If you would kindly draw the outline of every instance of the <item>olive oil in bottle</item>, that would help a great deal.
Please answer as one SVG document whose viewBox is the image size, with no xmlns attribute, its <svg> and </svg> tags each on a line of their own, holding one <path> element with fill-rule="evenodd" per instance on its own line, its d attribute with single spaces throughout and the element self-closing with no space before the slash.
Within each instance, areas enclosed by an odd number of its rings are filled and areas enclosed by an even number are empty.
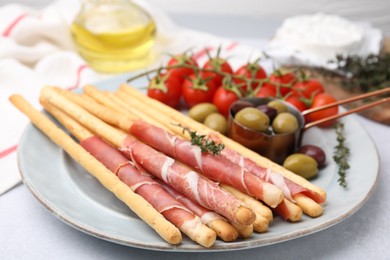
<svg viewBox="0 0 390 260">
<path fill-rule="evenodd" d="M 155 23 L 148 13 L 138 6 L 128 0 L 88 0 L 84 2 L 81 10 L 75 19 L 71 27 L 71 31 L 74 42 L 77 49 L 80 54 L 96 71 L 106 73 L 119 73 L 144 68 L 153 62 L 154 56 L 151 50 L 155 42 L 156 28 Z"/>
</svg>

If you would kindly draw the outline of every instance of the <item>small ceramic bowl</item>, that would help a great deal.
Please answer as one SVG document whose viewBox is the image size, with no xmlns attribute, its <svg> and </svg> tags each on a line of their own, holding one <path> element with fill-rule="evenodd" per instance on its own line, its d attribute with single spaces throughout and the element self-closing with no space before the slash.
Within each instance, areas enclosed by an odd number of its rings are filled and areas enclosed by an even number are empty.
<svg viewBox="0 0 390 260">
<path fill-rule="evenodd" d="M 299 110 L 284 101 L 288 108 L 288 111 L 294 115 L 298 120 L 299 126 L 295 132 L 282 134 L 270 134 L 250 129 L 242 125 L 235 120 L 232 108 L 229 109 L 228 126 L 228 136 L 237 142 L 267 158 L 277 163 L 282 164 L 286 157 L 291 154 L 299 147 L 303 132 L 302 130 L 305 124 L 304 119 Z M 267 98 L 245 98 L 239 100 L 251 102 L 255 107 L 266 104 L 275 99 Z"/>
</svg>

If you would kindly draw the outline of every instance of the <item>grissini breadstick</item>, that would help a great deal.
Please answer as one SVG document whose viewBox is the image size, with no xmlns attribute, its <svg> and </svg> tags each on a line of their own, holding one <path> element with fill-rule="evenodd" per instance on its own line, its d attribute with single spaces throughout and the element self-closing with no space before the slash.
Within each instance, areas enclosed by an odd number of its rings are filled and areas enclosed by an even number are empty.
<svg viewBox="0 0 390 260">
<path fill-rule="evenodd" d="M 301 220 L 302 214 L 302 209 L 298 206 L 290 201 L 286 199 L 284 199 L 284 201 L 286 205 L 290 212 L 294 213 L 294 214 L 290 216 L 288 220 L 292 222 L 297 222 Z"/>
<path fill-rule="evenodd" d="M 184 115 L 178 111 L 174 110 L 155 100 L 149 98 L 136 90 L 125 84 L 122 84 L 116 93 L 119 97 L 123 96 L 123 93 L 127 93 L 127 95 L 132 97 L 131 101 L 138 99 L 146 106 L 150 108 L 154 108 L 154 111 L 158 111 L 162 114 L 168 114 L 172 121 L 180 122 L 181 124 L 189 127 L 194 130 L 198 131 L 200 133 L 208 135 L 215 135 L 228 147 L 238 152 L 247 158 L 251 158 L 256 164 L 261 165 L 281 174 L 287 178 L 304 187 L 317 193 L 325 200 L 326 198 L 326 192 L 321 188 L 313 184 L 301 177 L 290 172 L 281 166 L 276 164 L 269 160 L 246 148 L 232 140 L 214 131 Z M 308 199 L 302 200 L 303 196 L 297 196 L 294 200 L 300 200 L 301 205 L 308 203 L 308 205 L 303 209 L 310 209 L 312 205 L 318 209 L 318 206 L 315 201 Z"/>
<path fill-rule="evenodd" d="M 83 147 L 96 158 L 100 161 L 116 175 L 135 192 L 144 198 L 160 213 L 169 221 L 179 228 L 185 234 L 194 241 L 205 247 L 210 247 L 214 244 L 216 237 L 216 233 L 202 224 L 202 220 L 191 212 L 169 194 L 160 184 L 150 177 L 141 173 L 133 166 L 127 160 L 118 150 L 94 135 L 68 116 L 58 109 L 43 102 L 45 109 L 51 114 L 72 134 L 78 138 L 82 147 Z"/>
<path fill-rule="evenodd" d="M 234 222 L 230 223 L 237 229 L 240 236 L 240 237 L 244 238 L 248 238 L 248 237 L 252 236 L 253 232 L 253 225 L 245 225 L 238 223 Z"/>
<path fill-rule="evenodd" d="M 31 122 L 51 139 L 55 143 L 62 148 L 77 162 L 96 178 L 103 186 L 114 194 L 122 201 L 136 214 L 146 223 L 151 227 L 167 242 L 173 244 L 181 244 L 182 238 L 180 231 L 172 224 L 168 221 L 159 213 L 145 200 L 140 196 L 134 193 L 129 187 L 119 180 L 117 176 L 113 175 L 107 168 L 78 144 L 62 130 L 58 127 L 49 119 L 30 105 L 24 98 L 18 95 L 12 95 L 10 100 L 20 111 L 30 118 Z"/>
<path fill-rule="evenodd" d="M 174 188 L 190 197 L 191 199 L 195 199 L 200 204 L 219 213 L 230 220 L 247 225 L 252 224 L 255 219 L 254 213 L 248 208 L 242 205 L 235 197 L 221 189 L 218 185 L 195 172 L 183 165 L 145 145 L 138 141 L 133 137 L 122 132 L 108 125 L 89 113 L 79 106 L 62 96 L 54 89 L 50 87 L 44 87 L 41 91 L 41 96 L 45 101 L 59 108 L 82 124 L 90 130 L 94 131 L 98 135 L 112 143 L 115 146 L 120 148 L 130 159 L 138 161 L 144 168 L 157 177 L 165 181 L 170 181 L 170 185 L 176 185 Z M 190 182 L 195 178 L 202 189 L 196 190 L 190 188 L 194 186 Z M 211 197 L 210 191 L 218 194 L 218 197 Z M 217 201 L 223 199 L 225 201 L 223 205 Z M 182 181 L 186 186 L 181 185 Z M 160 161 L 154 159 L 158 157 Z M 151 154 L 156 157 L 153 159 Z"/>
<path fill-rule="evenodd" d="M 73 92 L 58 88 L 56 89 L 59 93 L 67 98 L 71 101 L 77 104 L 85 109 L 90 113 L 101 119 L 107 123 L 114 126 L 118 127 L 124 131 L 128 131 L 131 126 L 133 121 L 140 118 L 132 113 L 122 113 L 122 111 L 119 113 L 115 110 L 110 107 L 103 106 L 99 103 L 97 103 L 94 99 L 89 97 L 86 99 Z M 158 122 L 156 124 L 160 126 Z"/>
<path fill-rule="evenodd" d="M 273 221 L 273 215 L 271 209 L 266 206 L 261 203 L 261 202 L 246 194 L 241 192 L 234 188 L 228 185 L 222 184 L 220 184 L 220 186 L 234 195 L 239 199 L 245 203 L 245 205 L 246 205 L 254 211 L 256 215 L 260 216 L 266 220 L 267 221 L 267 225 Z M 255 231 L 257 231 L 256 229 L 255 227 Z"/>
<path fill-rule="evenodd" d="M 214 230 L 221 239 L 226 242 L 230 242 L 236 240 L 239 234 L 237 230 L 231 225 L 227 222 L 225 218 L 224 218 L 218 214 L 203 207 L 189 199 L 185 196 L 179 193 L 171 187 L 165 183 L 161 182 L 162 187 L 168 191 L 174 197 L 202 219 L 202 222 L 209 227 Z"/>
<path fill-rule="evenodd" d="M 301 208 L 304 213 L 311 217 L 317 217 L 323 214 L 324 208 L 320 205 L 316 203 L 312 200 L 306 196 L 305 196 L 302 194 L 296 194 L 294 197 L 295 200 L 297 205 Z"/>
</svg>

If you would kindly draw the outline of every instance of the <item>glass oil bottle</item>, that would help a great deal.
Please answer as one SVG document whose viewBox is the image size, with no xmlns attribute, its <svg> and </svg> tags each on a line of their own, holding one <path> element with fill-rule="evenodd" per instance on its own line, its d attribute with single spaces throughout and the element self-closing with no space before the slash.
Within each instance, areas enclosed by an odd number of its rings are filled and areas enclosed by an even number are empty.
<svg viewBox="0 0 390 260">
<path fill-rule="evenodd" d="M 129 0 L 85 0 L 79 13 L 75 19 L 71 27 L 71 31 L 74 42 L 78 52 L 90 65 L 94 69 L 99 72 L 106 73 L 121 73 L 133 70 L 144 68 L 153 62 L 154 56 L 152 48 L 155 42 L 156 32 L 156 26 L 154 21 L 148 13 L 140 7 Z"/>
</svg>

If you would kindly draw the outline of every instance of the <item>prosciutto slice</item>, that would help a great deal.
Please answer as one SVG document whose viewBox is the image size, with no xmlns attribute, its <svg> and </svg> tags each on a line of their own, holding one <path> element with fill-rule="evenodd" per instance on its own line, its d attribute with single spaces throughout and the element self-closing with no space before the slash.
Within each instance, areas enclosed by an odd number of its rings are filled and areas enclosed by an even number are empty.
<svg viewBox="0 0 390 260">
<path fill-rule="evenodd" d="M 254 175 L 250 173 L 240 166 L 224 157 L 202 152 L 199 147 L 191 144 L 191 142 L 173 136 L 163 129 L 154 126 L 140 120 L 132 124 L 129 132 L 143 142 L 149 145 L 167 155 L 175 158 L 193 168 L 200 171 L 204 175 L 212 180 L 228 184 L 245 193 L 263 201 L 274 209 L 283 199 L 283 194 L 281 190 L 272 184 L 266 182 Z"/>
<path fill-rule="evenodd" d="M 139 141 L 132 136 L 128 136 L 125 140 L 121 149 L 126 156 L 136 162 L 138 167 L 149 172 L 171 186 L 173 188 L 180 193 L 195 201 L 199 204 L 208 209 L 213 210 L 230 220 L 236 222 L 238 221 L 236 215 L 235 215 L 242 203 L 229 193 L 221 189 L 218 184 L 206 178 L 184 165 L 177 162 L 171 158 L 157 151 L 151 147 Z"/>
<path fill-rule="evenodd" d="M 301 193 L 312 199 L 318 203 L 324 203 L 325 201 L 321 195 L 316 192 L 303 187 L 288 179 L 276 172 L 266 168 L 258 165 L 250 159 L 243 156 L 237 152 L 231 149 L 225 147 L 221 153 L 222 156 L 239 165 L 248 171 L 265 181 L 273 184 L 278 187 L 282 190 L 285 197 L 290 200 L 294 202 L 293 196 L 297 194 Z"/>
<path fill-rule="evenodd" d="M 174 198 L 162 188 L 160 184 L 153 179 L 149 174 L 141 174 L 128 160 L 121 152 L 111 146 L 96 136 L 94 136 L 84 140 L 79 144 L 83 147 L 115 174 L 135 192 L 143 197 L 159 212 L 172 223 L 182 230 L 184 232 L 188 234 L 188 227 L 195 227 L 201 224 L 201 220 L 182 204 Z"/>
<path fill-rule="evenodd" d="M 226 220 L 225 218 L 218 214 L 214 211 L 209 210 L 203 207 L 191 200 L 185 196 L 179 193 L 171 187 L 165 183 L 161 183 L 162 187 L 170 194 L 184 205 L 200 218 L 201 218 L 203 224 L 210 224 L 212 221 L 217 220 Z"/>
</svg>

